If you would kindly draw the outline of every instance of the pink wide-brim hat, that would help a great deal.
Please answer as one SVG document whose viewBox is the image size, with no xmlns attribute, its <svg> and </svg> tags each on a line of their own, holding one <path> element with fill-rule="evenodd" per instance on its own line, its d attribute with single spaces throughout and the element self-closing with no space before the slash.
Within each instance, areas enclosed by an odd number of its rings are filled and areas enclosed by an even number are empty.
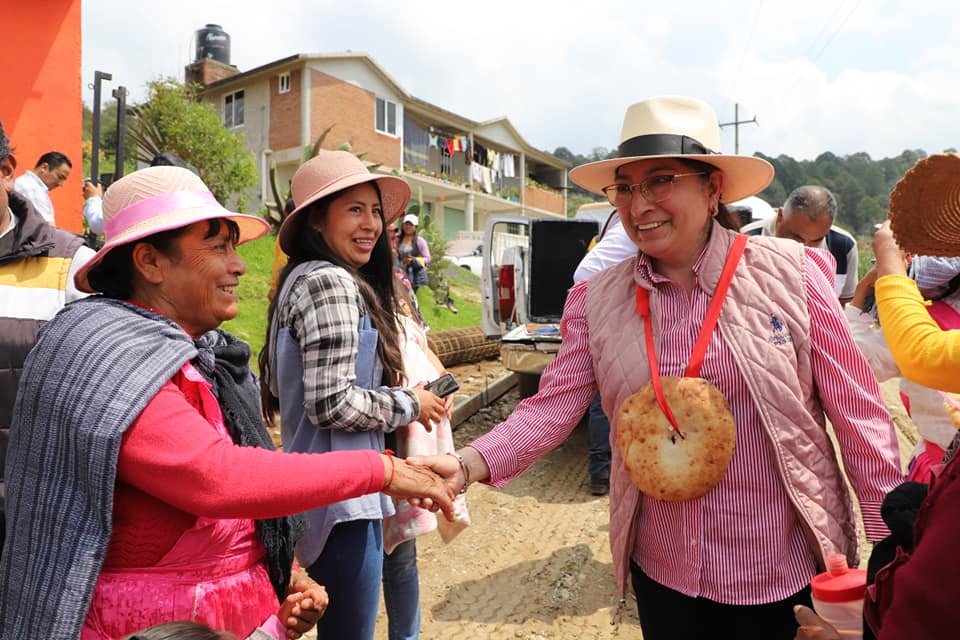
<svg viewBox="0 0 960 640">
<path fill-rule="evenodd" d="M 302 214 L 310 205 L 327 196 L 366 182 L 375 182 L 380 192 L 384 223 L 388 225 L 404 213 L 411 194 L 410 186 L 399 177 L 371 173 L 360 159 L 350 152 L 321 150 L 317 155 L 306 162 L 296 171 L 291 184 L 292 195 L 296 208 L 285 218 L 278 235 L 281 249 L 289 255 L 293 247 L 293 242 L 300 230 Z"/>
<path fill-rule="evenodd" d="M 103 213 L 105 237 L 104 246 L 75 273 L 74 284 L 82 292 L 95 293 L 88 280 L 89 274 L 111 250 L 161 232 L 188 226 L 199 221 L 222 218 L 234 221 L 239 227 L 239 244 L 261 237 L 270 230 L 269 222 L 259 217 L 230 212 L 219 203 L 200 178 L 188 169 L 170 166 L 157 166 L 139 170 L 122 178 L 110 186 L 103 198 Z"/>
</svg>

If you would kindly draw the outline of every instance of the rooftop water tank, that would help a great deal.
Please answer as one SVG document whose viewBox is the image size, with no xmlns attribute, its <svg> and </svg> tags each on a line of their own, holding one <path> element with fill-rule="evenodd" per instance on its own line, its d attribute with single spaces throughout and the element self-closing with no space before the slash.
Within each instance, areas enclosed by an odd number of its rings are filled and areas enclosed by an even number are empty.
<svg viewBox="0 0 960 640">
<path fill-rule="evenodd" d="M 230 36 L 217 24 L 206 24 L 205 27 L 196 31 L 196 44 L 195 57 L 197 61 L 210 58 L 225 64 L 230 64 Z"/>
</svg>

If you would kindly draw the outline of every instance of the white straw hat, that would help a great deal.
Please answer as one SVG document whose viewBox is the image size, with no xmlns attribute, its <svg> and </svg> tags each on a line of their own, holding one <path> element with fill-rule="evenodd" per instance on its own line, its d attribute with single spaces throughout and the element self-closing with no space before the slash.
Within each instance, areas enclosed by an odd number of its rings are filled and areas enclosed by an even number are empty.
<svg viewBox="0 0 960 640">
<path fill-rule="evenodd" d="M 724 155 L 720 152 L 720 130 L 716 115 L 712 108 L 703 101 L 683 96 L 660 96 L 638 102 L 628 107 L 624 118 L 617 158 L 585 164 L 571 170 L 569 176 L 572 181 L 591 192 L 602 195 L 602 188 L 614 183 L 617 168 L 632 162 L 652 158 L 671 158 L 697 160 L 717 167 L 724 175 L 721 203 L 730 203 L 758 193 L 773 181 L 774 171 L 772 165 L 763 159 L 748 156 Z"/>
</svg>

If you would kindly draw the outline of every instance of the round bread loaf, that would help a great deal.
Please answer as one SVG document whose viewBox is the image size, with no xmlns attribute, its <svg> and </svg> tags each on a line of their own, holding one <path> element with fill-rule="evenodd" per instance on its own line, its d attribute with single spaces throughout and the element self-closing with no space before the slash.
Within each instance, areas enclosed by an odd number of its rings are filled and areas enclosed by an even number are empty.
<svg viewBox="0 0 960 640">
<path fill-rule="evenodd" d="M 734 420 L 724 396 L 714 385 L 702 378 L 666 377 L 661 379 L 664 396 L 684 437 L 679 437 L 659 406 L 651 382 L 630 396 L 618 408 L 616 420 L 620 448 L 626 468 L 632 480 L 643 493 L 659 500 L 671 502 L 689 500 L 702 496 L 717 484 L 725 473 L 733 453 L 735 442 Z"/>
</svg>

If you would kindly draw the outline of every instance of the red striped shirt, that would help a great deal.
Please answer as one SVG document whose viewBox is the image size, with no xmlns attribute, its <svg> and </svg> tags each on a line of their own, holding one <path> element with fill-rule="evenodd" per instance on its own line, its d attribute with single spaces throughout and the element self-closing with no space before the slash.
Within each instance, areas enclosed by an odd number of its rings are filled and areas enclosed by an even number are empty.
<svg viewBox="0 0 960 640">
<path fill-rule="evenodd" d="M 737 444 L 729 469 L 719 485 L 700 499 L 670 504 L 644 497 L 640 515 L 643 525 L 636 538 L 633 558 L 652 579 L 679 592 L 730 604 L 759 604 L 783 599 L 802 589 L 816 572 L 815 562 L 778 475 L 753 401 L 719 329 L 715 330 L 700 374 L 720 388 L 728 401 L 737 426 Z M 850 335 L 829 280 L 830 265 L 821 253 L 810 249 L 805 262 L 813 374 L 822 404 L 835 430 L 847 475 L 860 501 L 867 537 L 877 541 L 888 533 L 879 515 L 880 503 L 887 492 L 902 481 L 896 436 L 877 381 Z M 564 312 L 564 341 L 556 361 L 545 370 L 538 395 L 523 401 L 506 421 L 471 444 L 486 459 L 494 486 L 502 486 L 567 437 L 586 409 L 596 389 L 585 312 L 585 282 L 570 290 Z M 662 313 L 661 352 L 657 354 L 662 376 L 681 375 L 700 331 L 711 297 L 697 286 L 689 293 L 651 270 L 646 257 L 641 257 L 637 268 L 658 287 Z"/>
</svg>

